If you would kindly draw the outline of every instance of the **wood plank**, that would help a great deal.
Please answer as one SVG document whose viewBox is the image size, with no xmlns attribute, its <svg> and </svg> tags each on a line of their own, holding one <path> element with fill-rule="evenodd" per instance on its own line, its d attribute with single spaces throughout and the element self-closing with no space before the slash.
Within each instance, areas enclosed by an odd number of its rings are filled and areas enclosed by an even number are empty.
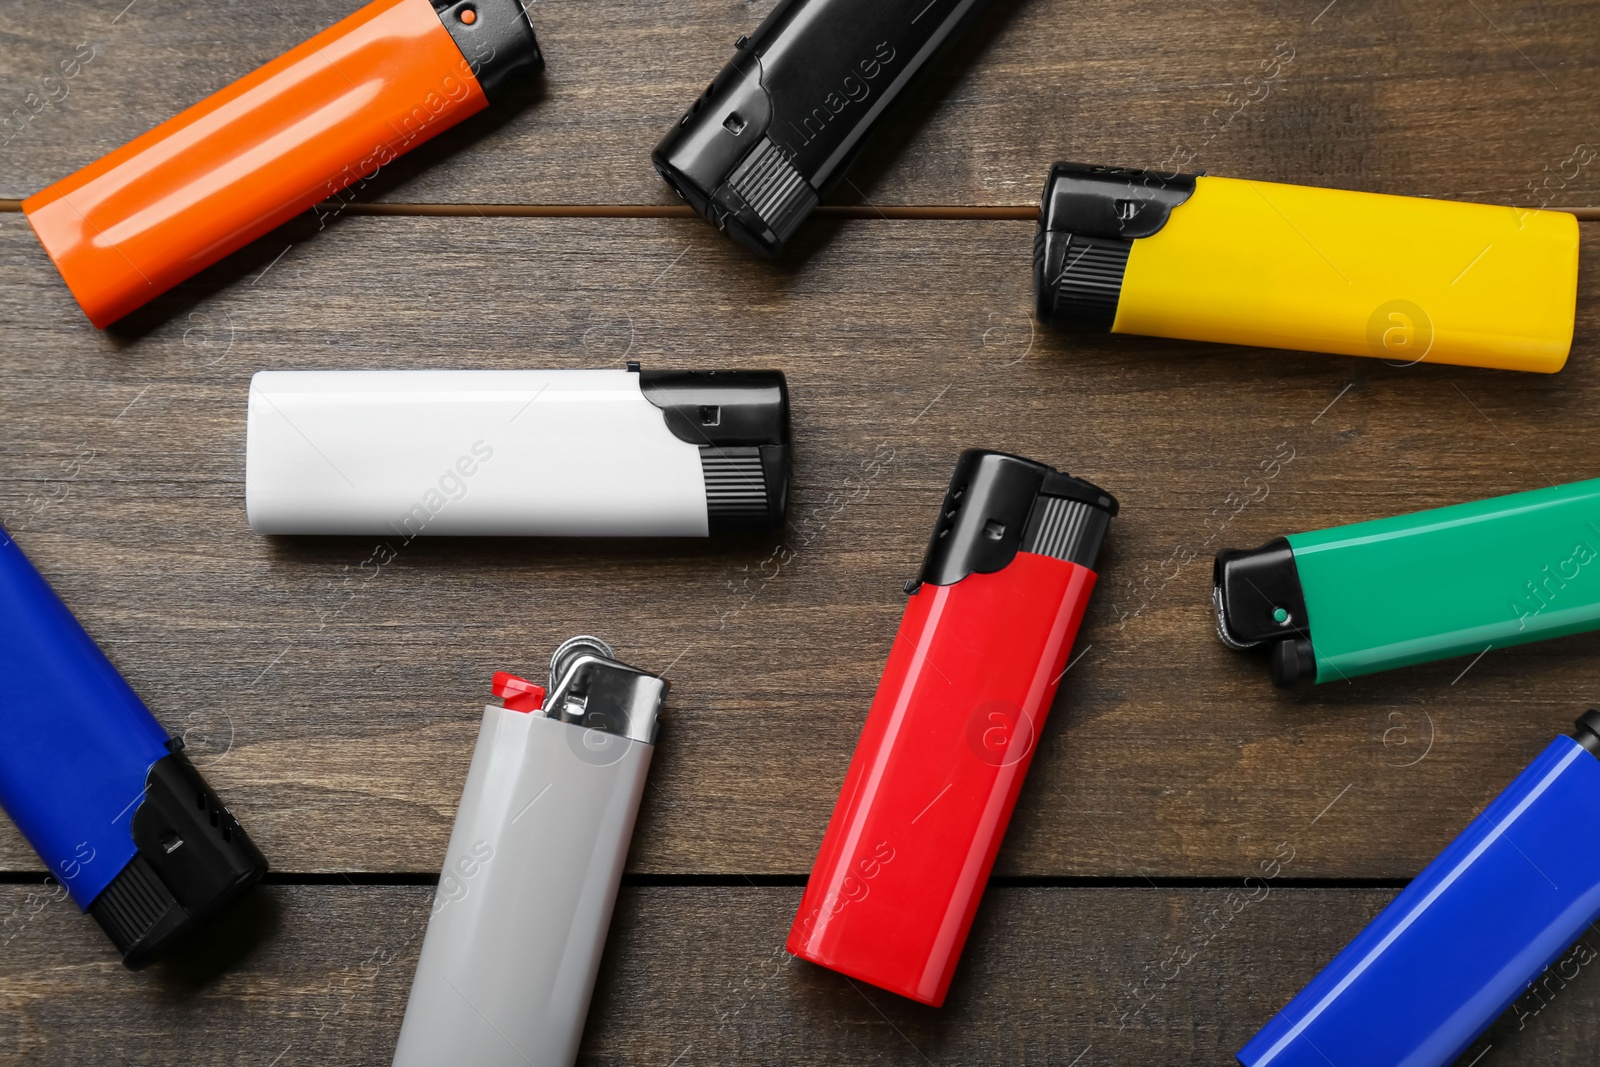
<svg viewBox="0 0 1600 1067">
<path fill-rule="evenodd" d="M 1307 0 L 1216 0 L 1202 8 L 1136 0 L 1086 6 L 1071 0 L 999 0 L 983 21 L 901 109 L 831 200 L 844 204 L 1034 204 L 1048 166 L 1057 158 L 1138 166 L 1183 165 L 1228 175 L 1525 205 L 1600 205 L 1594 157 L 1600 138 L 1587 106 L 1600 89 L 1596 0 L 1420 0 L 1402 7 Z M 660 204 L 672 197 L 648 166 L 649 151 L 771 7 L 773 0 L 686 0 L 670 12 L 624 0 L 544 1 L 530 7 L 550 64 L 543 83 L 515 106 L 471 121 L 381 174 L 361 195 L 417 203 Z M 3 0 L 0 15 L 0 112 L 18 115 L 0 174 L 0 198 L 22 198 L 114 148 L 353 11 L 357 0 L 309 0 L 291 5 L 237 0 L 194 8 L 174 0 L 109 0 L 48 6 Z M 73 79 L 59 80 L 80 42 L 96 50 Z"/>
<path fill-rule="evenodd" d="M 595 630 L 675 683 L 632 861 L 634 871 L 799 874 L 808 870 L 874 688 L 955 453 L 978 443 L 1040 457 L 1100 482 L 1123 500 L 1079 647 L 998 865 L 1010 875 L 1235 876 L 1292 841 L 1295 877 L 1409 877 L 1594 697 L 1600 635 L 1492 652 L 1470 668 L 1457 660 L 1289 693 L 1273 692 L 1261 661 L 1225 650 L 1213 637 L 1207 560 L 1216 547 L 1257 545 L 1279 534 L 1594 476 L 1587 426 L 1600 402 L 1600 297 L 1586 287 L 1570 367 L 1550 377 L 1033 330 L 1029 314 L 1030 227 L 1019 223 L 823 222 L 795 266 L 754 266 L 695 221 L 348 219 L 287 249 L 265 239 L 248 269 L 213 272 L 156 308 L 136 336 L 92 331 L 15 218 L 0 226 L 0 375 L 0 515 L 159 715 L 190 738 L 206 771 L 281 871 L 436 871 L 493 669 L 541 670 L 552 647 L 570 633 Z M 369 539 L 259 539 L 246 530 L 241 497 L 246 383 L 257 368 L 619 366 L 625 357 L 662 367 L 779 366 L 793 383 L 798 485 L 785 539 L 736 543 L 417 541 L 377 569 Z M 1294 451 L 1263 499 L 1234 514 L 1228 498 L 1285 447 Z M 8 825 L 0 830 L 0 869 L 35 869 L 36 861 Z M 1584 255 L 1600 252 L 1600 231 L 1587 230 Z"/>
<path fill-rule="evenodd" d="M 961 1062 L 1099 1065 L 1224 1062 L 1390 898 L 1390 891 L 1275 888 L 1230 916 L 1232 890 L 1001 888 L 988 893 L 947 1003 L 932 1010 L 789 957 L 781 948 L 800 890 L 768 888 L 624 888 L 586 1030 L 581 1063 L 594 1065 L 751 1062 L 928 1064 Z M 0 887 L 0 909 L 18 918 L 0 960 L 0 1050 L 37 1067 L 165 1063 L 222 1065 L 384 1064 L 392 1053 L 424 929 L 429 887 L 276 886 L 258 891 L 200 950 L 142 973 L 123 972 L 90 921 L 31 887 Z M 1583 1061 L 1600 1035 L 1600 981 L 1584 970 L 1513 1010 L 1462 1059 L 1484 1067 Z"/>
</svg>

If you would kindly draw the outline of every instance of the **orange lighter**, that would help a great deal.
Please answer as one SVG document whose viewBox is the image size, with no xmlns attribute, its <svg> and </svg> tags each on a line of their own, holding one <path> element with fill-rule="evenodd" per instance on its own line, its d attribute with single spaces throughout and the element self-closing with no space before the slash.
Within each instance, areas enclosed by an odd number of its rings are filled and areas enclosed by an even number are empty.
<svg viewBox="0 0 1600 1067">
<path fill-rule="evenodd" d="M 482 109 L 544 65 L 534 33 L 520 0 L 374 0 L 354 14 L 124 146 L 24 201 L 22 210 L 92 324 L 104 328 L 209 265 L 377 170 L 403 153 Z"/>
</svg>

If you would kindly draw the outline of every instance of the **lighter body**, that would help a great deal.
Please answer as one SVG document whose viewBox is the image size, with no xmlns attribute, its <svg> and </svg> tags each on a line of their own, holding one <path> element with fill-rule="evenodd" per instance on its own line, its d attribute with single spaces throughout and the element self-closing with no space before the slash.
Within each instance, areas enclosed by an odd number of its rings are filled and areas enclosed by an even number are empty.
<svg viewBox="0 0 1600 1067">
<path fill-rule="evenodd" d="M 487 706 L 458 811 L 393 1061 L 396 1067 L 434 1067 L 456 1063 L 485 1067 L 567 1067 L 575 1061 L 652 755 L 655 719 L 666 683 L 611 661 L 609 649 L 576 647 L 569 641 L 549 709 Z M 562 713 L 580 698 L 588 706 Z"/>
<path fill-rule="evenodd" d="M 771 527 L 785 514 L 789 460 L 786 386 L 779 372 L 655 372 L 602 370 L 260 372 L 251 380 L 246 451 L 246 511 L 251 529 L 264 534 L 372 534 L 404 540 L 421 535 L 656 536 L 701 537 L 730 530 Z"/>
<path fill-rule="evenodd" d="M 917 586 L 912 592 L 786 944 L 790 953 L 923 1003 L 942 1005 L 1097 577 L 1092 566 L 1117 502 L 1101 490 L 1036 462 L 975 449 L 961 455 Z"/>
<path fill-rule="evenodd" d="M 525 10 L 514 0 L 374 0 L 345 19 L 122 147 L 24 201 L 22 210 L 92 324 L 104 328 L 198 271 L 301 213 L 372 177 L 386 164 L 485 107 L 543 65 Z"/>
<path fill-rule="evenodd" d="M 184 756 L 182 739 L 170 736 L 11 538 L 0 528 L 0 805 L 81 909 L 94 916 L 130 968 L 142 967 L 260 879 L 267 863 L 232 814 Z"/>
<path fill-rule="evenodd" d="M 1421 512 L 1292 535 L 1252 550 L 1225 550 L 1217 555 L 1213 581 L 1219 634 L 1231 648 L 1271 647 L 1273 680 L 1283 686 L 1308 677 L 1319 683 L 1593 630 L 1600 627 L 1600 478 Z"/>
<path fill-rule="evenodd" d="M 1575 317 L 1578 269 L 1578 220 L 1567 213 L 1224 178 L 1057 164 L 1044 192 L 1035 262 L 1036 307 L 1042 321 L 1082 320 L 1120 333 L 1372 357 L 1399 363 L 1439 363 L 1549 373 L 1561 370 L 1571 348 Z"/>
<path fill-rule="evenodd" d="M 1580 720 L 1574 737 L 1557 738 L 1439 854 L 1351 943 L 1245 1046 L 1237 1058 L 1247 1067 L 1438 1067 L 1454 1062 L 1600 915 L 1600 715 L 1592 710 Z"/>
<path fill-rule="evenodd" d="M 736 55 L 655 149 L 652 162 L 665 181 L 701 214 L 739 243 L 767 257 L 778 254 L 818 203 L 820 195 L 842 177 L 886 112 L 921 70 L 967 26 L 986 0 L 782 0 L 751 35 L 736 42 Z"/>
</svg>

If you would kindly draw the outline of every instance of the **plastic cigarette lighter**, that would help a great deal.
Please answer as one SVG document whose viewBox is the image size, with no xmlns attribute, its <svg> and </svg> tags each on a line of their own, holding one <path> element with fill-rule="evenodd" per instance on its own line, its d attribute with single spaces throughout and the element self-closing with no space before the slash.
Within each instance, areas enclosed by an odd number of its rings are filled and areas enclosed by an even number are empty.
<svg viewBox="0 0 1600 1067">
<path fill-rule="evenodd" d="M 921 572 L 910 598 L 786 944 L 792 954 L 926 1004 L 942 1004 L 1094 584 L 1096 556 L 1118 503 L 1101 489 L 1028 459 L 971 449 L 959 458 Z"/>
<path fill-rule="evenodd" d="M 1045 187 L 1035 251 L 1037 317 L 1043 322 L 1084 321 L 1121 333 L 1361 356 L 1550 373 L 1562 368 L 1572 344 L 1578 272 L 1578 226 L 1572 214 L 1222 178 L 1057 163 Z"/>
<path fill-rule="evenodd" d="M 698 536 L 776 526 L 785 514 L 789 465 L 786 379 L 777 371 L 641 371 L 632 363 L 629 370 L 259 372 L 251 384 L 247 435 L 246 499 L 249 524 L 257 533 L 419 535 Z"/>
<path fill-rule="evenodd" d="M 487 705 L 420 956 L 393 1063 L 397 1067 L 470 1064 L 474 1067 L 569 1067 L 575 1060 L 657 733 L 657 718 L 668 684 L 660 678 L 617 662 L 606 643 L 586 635 L 563 642 L 551 661 L 550 692 L 506 673 L 495 674 L 494 692 L 505 706 Z"/>
<path fill-rule="evenodd" d="M 1270 644 L 1273 683 L 1283 687 L 1308 677 L 1321 682 L 1583 632 L 1600 625 L 1600 478 L 1276 539 L 1257 549 L 1219 551 L 1214 564 L 1214 597 L 1220 638 L 1237 650 Z"/>
<path fill-rule="evenodd" d="M 653 152 L 653 164 L 667 183 L 702 215 L 741 244 L 765 256 L 777 255 L 830 186 L 844 174 L 887 108 L 938 52 L 967 26 L 986 0 L 781 0 L 753 34 L 736 41 L 736 55 Z"/>
<path fill-rule="evenodd" d="M 170 737 L 12 539 L 0 530 L 0 804 L 77 904 L 95 918 L 131 968 L 139 968 L 251 886 L 265 874 L 267 863 L 234 818 L 182 753 L 182 739 Z"/>
<path fill-rule="evenodd" d="M 1429 864 L 1349 945 L 1245 1046 L 1237 1060 L 1248 1067 L 1439 1067 L 1454 1061 L 1600 914 L 1600 712 L 1590 711 L 1580 719 L 1574 737 L 1558 737 Z"/>
<path fill-rule="evenodd" d="M 543 57 L 519 0 L 375 0 L 330 28 L 99 160 L 24 201 L 22 210 L 92 324 L 102 329 L 207 266 L 378 170 L 392 160 L 501 98 L 516 82 L 542 69 Z"/>
</svg>

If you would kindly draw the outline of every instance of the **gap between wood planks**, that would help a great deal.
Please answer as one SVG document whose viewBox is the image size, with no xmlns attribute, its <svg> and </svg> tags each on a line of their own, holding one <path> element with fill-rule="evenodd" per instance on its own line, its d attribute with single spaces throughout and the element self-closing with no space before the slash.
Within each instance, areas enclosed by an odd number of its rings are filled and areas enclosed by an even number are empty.
<svg viewBox="0 0 1600 1067">
<path fill-rule="evenodd" d="M 1001 876 L 991 876 L 987 886 L 996 889 L 1148 889 L 1165 890 L 1250 889 L 1249 880 L 1262 881 L 1258 876 Z M 808 881 L 805 874 L 690 874 L 624 873 L 622 886 L 640 888 L 803 888 Z M 292 873 L 270 872 L 263 878 L 264 885 L 361 887 L 436 886 L 439 880 L 438 874 L 419 872 L 340 872 Z M 1387 877 L 1279 877 L 1269 881 L 1277 888 L 1321 890 L 1402 890 L 1411 879 Z M 0 885 L 42 885 L 51 877 L 44 871 L 0 872 Z"/>
<path fill-rule="evenodd" d="M 687 205 L 580 205 L 345 203 L 335 201 L 316 206 L 328 214 L 378 216 L 445 217 L 579 218 L 695 218 L 695 212 Z M 1036 221 L 1038 206 L 911 206 L 822 205 L 813 212 L 820 217 L 848 218 L 984 220 Z M 23 201 L 0 198 L 0 212 L 19 212 Z"/>
<path fill-rule="evenodd" d="M 322 206 L 337 214 L 371 216 L 553 218 L 695 218 L 694 210 L 686 205 L 566 205 L 362 203 L 344 204 L 330 202 Z M 965 220 L 1037 221 L 1037 206 L 863 205 L 822 205 L 814 211 L 820 217 L 855 219 Z M 1600 222 L 1600 207 L 1563 209 L 1585 222 Z M 0 213 L 21 211 L 21 200 L 0 199 Z"/>
</svg>

